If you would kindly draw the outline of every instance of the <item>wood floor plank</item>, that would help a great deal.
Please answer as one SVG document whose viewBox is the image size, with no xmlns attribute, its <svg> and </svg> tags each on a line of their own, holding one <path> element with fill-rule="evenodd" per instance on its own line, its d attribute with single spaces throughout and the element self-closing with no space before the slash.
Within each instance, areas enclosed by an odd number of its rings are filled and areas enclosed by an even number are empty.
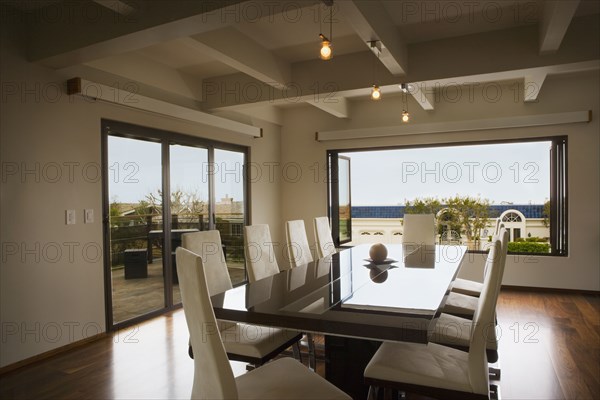
<svg viewBox="0 0 600 400">
<path fill-rule="evenodd" d="M 28 399 L 189 398 L 193 377 L 193 363 L 187 355 L 188 334 L 183 311 L 177 310 L 123 331 L 0 376 L 0 399 Z M 499 349 L 502 378 L 500 384 L 501 399 L 600 399 L 600 295 L 533 292 L 503 290 L 499 298 L 497 312 L 501 331 Z M 245 364 L 233 362 L 235 375 L 245 373 Z M 322 352 L 323 337 L 315 334 L 318 352 Z M 317 366 L 317 372 L 324 375 L 324 363 L 322 357 Z M 408 399 L 422 400 L 424 397 L 414 396 Z"/>
</svg>

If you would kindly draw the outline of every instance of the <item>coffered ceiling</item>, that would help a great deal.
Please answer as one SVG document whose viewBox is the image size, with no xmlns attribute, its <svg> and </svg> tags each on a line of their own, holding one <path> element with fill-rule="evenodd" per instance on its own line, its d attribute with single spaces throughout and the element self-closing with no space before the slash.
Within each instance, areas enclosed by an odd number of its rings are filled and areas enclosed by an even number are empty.
<svg viewBox="0 0 600 400">
<path fill-rule="evenodd" d="M 599 68 L 599 23 L 600 1 L 592 0 L 545 1 L 541 0 L 467 1 L 338 0 L 334 2 L 332 20 L 334 58 L 330 61 L 318 60 L 319 32 L 329 35 L 329 7 L 315 0 L 297 1 L 240 0 L 222 1 L 147 1 L 135 0 L 33 1 L 5 2 L 28 17 L 30 37 L 28 52 L 31 61 L 53 68 L 68 77 L 78 76 L 105 84 L 134 82 L 142 94 L 207 112 L 223 115 L 248 115 L 281 124 L 281 108 L 308 103 L 339 118 L 351 118 L 348 103 L 355 98 L 368 96 L 372 85 L 377 82 L 385 96 L 399 92 L 398 83 L 411 83 L 411 94 L 424 109 L 436 112 L 431 93 L 442 85 L 516 80 L 536 89 L 523 94 L 525 101 L 533 101 L 543 94 L 543 82 L 548 75 L 580 72 Z M 369 48 L 367 41 L 379 40 L 383 48 L 378 58 Z"/>
</svg>

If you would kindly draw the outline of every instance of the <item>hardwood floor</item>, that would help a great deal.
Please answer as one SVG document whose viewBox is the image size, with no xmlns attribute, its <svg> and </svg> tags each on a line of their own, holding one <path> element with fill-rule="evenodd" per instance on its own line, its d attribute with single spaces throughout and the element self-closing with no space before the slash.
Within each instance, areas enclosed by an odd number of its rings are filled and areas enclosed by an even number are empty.
<svg viewBox="0 0 600 400">
<path fill-rule="evenodd" d="M 0 377 L 0 399 L 91 398 L 95 399 L 114 398 L 140 399 L 153 398 L 190 398 L 194 363 L 187 356 L 188 333 L 182 309 L 173 312 L 68 352 L 6 374 Z M 500 365 L 503 377 L 499 383 L 501 399 L 600 399 L 600 295 L 552 293 L 532 293 L 505 289 L 500 296 L 498 307 L 498 318 L 500 333 Z M 236 376 L 245 372 L 244 364 L 232 362 Z M 317 372 L 323 375 L 323 360 L 318 365 Z"/>
</svg>

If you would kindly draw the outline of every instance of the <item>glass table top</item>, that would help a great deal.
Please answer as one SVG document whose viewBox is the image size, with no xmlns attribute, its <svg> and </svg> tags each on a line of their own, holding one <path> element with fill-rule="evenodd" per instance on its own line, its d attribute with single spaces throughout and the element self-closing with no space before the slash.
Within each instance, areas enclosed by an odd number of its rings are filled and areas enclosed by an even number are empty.
<svg viewBox="0 0 600 400">
<path fill-rule="evenodd" d="M 264 279 L 237 287 L 212 297 L 216 318 L 330 334 L 389 340 L 406 340 L 426 343 L 431 326 L 443 305 L 466 251 L 466 247 L 441 245 L 420 247 L 397 245 L 388 245 L 388 261 L 377 266 L 369 261 L 369 245 L 360 245 L 319 260 L 280 273 Z"/>
</svg>

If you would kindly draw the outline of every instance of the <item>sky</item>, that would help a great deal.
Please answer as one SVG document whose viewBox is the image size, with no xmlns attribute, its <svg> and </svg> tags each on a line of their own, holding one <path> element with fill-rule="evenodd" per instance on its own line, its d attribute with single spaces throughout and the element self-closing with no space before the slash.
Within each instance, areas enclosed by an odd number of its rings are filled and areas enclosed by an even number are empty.
<svg viewBox="0 0 600 400">
<path fill-rule="evenodd" d="M 242 168 L 245 156 L 241 153 L 215 149 L 216 168 L 212 170 L 208 163 L 208 149 L 176 145 L 170 145 L 171 169 L 171 191 L 181 190 L 187 193 L 196 193 L 199 199 L 207 201 L 208 197 L 208 175 L 212 172 L 215 176 L 215 193 L 217 202 L 226 196 L 232 197 L 236 201 L 243 201 L 243 174 Z M 157 194 L 161 184 L 161 143 L 110 136 L 108 136 L 109 152 L 109 200 L 125 203 L 136 203 L 145 199 L 149 193 Z"/>
<path fill-rule="evenodd" d="M 490 200 L 490 204 L 542 204 L 549 199 L 550 188 L 549 155 L 551 142 L 536 142 L 532 143 L 514 143 L 467 146 L 456 146 L 377 151 L 356 152 L 341 154 L 351 158 L 351 185 L 352 205 L 404 205 L 406 200 L 412 200 L 418 197 L 435 197 L 440 199 L 458 194 L 463 196 L 468 195 Z"/>
<path fill-rule="evenodd" d="M 412 200 L 418 197 L 435 197 L 439 199 L 460 194 L 490 199 L 491 204 L 543 204 L 549 197 L 550 180 L 549 157 L 551 142 L 534 142 L 530 143 L 513 143 L 467 146 L 456 146 L 356 152 L 342 154 L 351 158 L 352 205 L 404 205 L 406 200 Z M 233 197 L 235 201 L 243 201 L 243 153 L 215 149 L 216 171 L 211 171 L 208 161 L 208 151 L 202 148 L 171 145 L 171 191 L 181 190 L 187 193 L 196 193 L 199 199 L 208 200 L 208 173 L 215 173 L 215 192 L 217 201 L 226 196 Z M 133 204 L 144 199 L 150 193 L 156 193 L 161 185 L 161 145 L 154 142 L 109 136 L 109 200 Z"/>
</svg>

